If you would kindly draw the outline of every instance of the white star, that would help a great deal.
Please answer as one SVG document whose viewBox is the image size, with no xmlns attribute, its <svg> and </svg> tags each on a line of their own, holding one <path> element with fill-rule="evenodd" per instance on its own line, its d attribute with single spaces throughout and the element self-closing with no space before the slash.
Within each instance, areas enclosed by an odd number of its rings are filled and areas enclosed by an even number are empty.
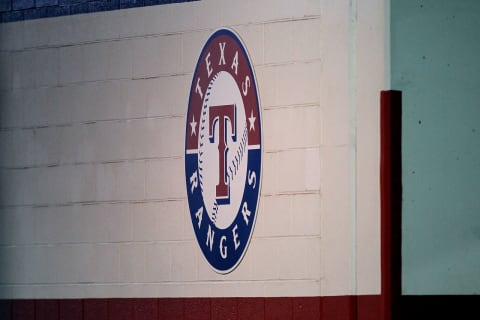
<svg viewBox="0 0 480 320">
<path fill-rule="evenodd" d="M 191 135 L 195 135 L 194 134 L 196 135 L 196 129 L 197 123 L 194 118 L 194 116 L 192 116 L 192 122 L 190 122 L 191 130 Z"/>
<path fill-rule="evenodd" d="M 253 110 L 251 112 L 251 116 L 248 118 L 250 125 L 249 129 L 251 132 L 252 128 L 255 132 L 255 123 L 256 117 L 253 116 Z"/>
</svg>

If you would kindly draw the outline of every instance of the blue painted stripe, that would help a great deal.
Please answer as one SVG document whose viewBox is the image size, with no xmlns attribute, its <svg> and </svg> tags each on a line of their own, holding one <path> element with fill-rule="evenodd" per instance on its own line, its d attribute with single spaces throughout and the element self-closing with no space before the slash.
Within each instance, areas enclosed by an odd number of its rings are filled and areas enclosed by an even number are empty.
<svg viewBox="0 0 480 320">
<path fill-rule="evenodd" d="M 13 0 L 0 0 L 0 12 L 12 11 L 12 6 L 11 1 Z"/>
<path fill-rule="evenodd" d="M 0 23 L 2 23 L 61 16 L 117 10 L 138 7 L 160 5 L 174 3 L 200 1 L 198 0 L 0 0 Z"/>
</svg>

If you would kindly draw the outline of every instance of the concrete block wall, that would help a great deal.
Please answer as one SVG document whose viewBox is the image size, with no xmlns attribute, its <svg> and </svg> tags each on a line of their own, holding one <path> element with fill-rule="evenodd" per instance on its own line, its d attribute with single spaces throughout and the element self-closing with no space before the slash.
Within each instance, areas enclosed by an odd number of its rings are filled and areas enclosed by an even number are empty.
<svg viewBox="0 0 480 320">
<path fill-rule="evenodd" d="M 378 93 L 384 84 L 383 51 L 360 50 L 362 40 L 384 43 L 383 32 L 372 31 L 372 23 L 381 23 L 385 17 L 379 13 L 374 18 L 368 9 L 384 10 L 383 1 L 369 0 L 357 8 L 345 1 L 233 1 L 206 0 L 186 3 L 0 24 L 0 294 L 0 298 L 50 298 L 248 296 L 302 296 L 378 294 L 380 278 L 378 174 Z M 185 117 L 192 74 L 201 49 L 211 33 L 219 27 L 230 27 L 241 36 L 254 63 L 262 109 L 264 139 L 263 182 L 257 222 L 250 246 L 238 268 L 230 274 L 220 275 L 212 271 L 200 253 L 190 221 L 184 181 L 184 159 Z M 371 69 L 359 64 L 368 56 L 378 60 L 365 62 Z M 372 84 L 359 81 L 370 78 Z"/>
</svg>

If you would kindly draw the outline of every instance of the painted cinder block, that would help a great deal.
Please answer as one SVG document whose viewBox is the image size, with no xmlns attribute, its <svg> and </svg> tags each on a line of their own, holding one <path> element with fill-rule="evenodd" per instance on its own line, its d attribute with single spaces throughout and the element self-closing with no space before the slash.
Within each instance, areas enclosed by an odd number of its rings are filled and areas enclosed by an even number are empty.
<svg viewBox="0 0 480 320">
<path fill-rule="evenodd" d="M 155 117 L 159 116 L 164 117 L 175 116 L 184 117 L 186 112 L 186 107 L 188 103 L 188 92 L 192 81 L 191 76 L 181 75 L 174 75 L 153 79 L 145 80 L 148 90 L 146 100 L 147 111 L 146 116 L 149 117 Z"/>
<path fill-rule="evenodd" d="M 108 44 L 107 73 L 106 71 L 107 79 L 131 79 L 133 74 L 133 57 L 134 49 L 130 40 L 126 40 L 124 41 L 113 41 Z"/>
<path fill-rule="evenodd" d="M 183 209 L 184 203 L 181 201 L 164 201 L 160 202 L 142 203 L 132 205 L 132 210 L 131 214 L 132 218 L 133 238 L 134 241 L 168 241 L 183 240 L 185 239 L 184 230 L 185 219 Z"/>
<path fill-rule="evenodd" d="M 97 97 L 96 93 L 99 87 L 104 89 L 105 85 L 102 83 L 97 83 L 96 85 L 93 83 L 79 83 L 75 84 L 67 84 L 69 98 L 72 103 L 68 106 L 64 101 L 63 105 L 66 109 L 70 109 L 72 114 L 72 123 L 85 122 L 91 122 L 95 120 L 96 116 L 95 110 L 98 108 Z"/>
<path fill-rule="evenodd" d="M 0 209 L 0 221 L 2 222 L 0 225 L 0 244 L 5 245 L 24 245 L 33 243 L 35 241 L 34 232 L 34 220 L 33 209 L 26 207 L 8 207 Z"/>
<path fill-rule="evenodd" d="M 86 124 L 84 125 L 74 125 L 62 128 L 65 135 L 62 138 L 62 154 L 60 155 L 62 164 L 87 163 L 92 162 L 95 158 L 94 147 L 94 143 L 95 127 L 93 124 Z"/>
<path fill-rule="evenodd" d="M 265 162 L 262 185 L 263 193 L 268 195 L 281 193 L 304 192 L 309 192 L 320 189 L 320 148 L 310 148 L 308 149 L 292 149 L 283 151 L 267 153 L 265 155 Z"/>
<path fill-rule="evenodd" d="M 50 48 L 46 49 L 40 49 L 34 51 L 35 59 L 35 69 L 32 70 L 36 79 L 36 85 L 40 87 L 44 86 L 48 87 L 52 87 L 58 85 L 59 65 L 59 50 L 56 48 Z"/>
<path fill-rule="evenodd" d="M 0 66 L 2 71 L 0 74 L 0 90 L 6 90 L 4 91 L 11 89 L 13 86 L 12 71 L 13 73 L 11 53 L 7 51 L 5 52 L 0 51 Z M 6 93 L 2 93 L 3 96 Z"/>
<path fill-rule="evenodd" d="M 77 215 L 73 221 L 83 221 L 85 232 L 79 234 L 80 238 L 79 242 L 83 242 L 100 243 L 104 242 L 111 243 L 130 242 L 133 238 L 133 229 L 132 222 L 134 217 L 134 213 L 133 209 L 135 205 L 128 203 L 104 203 L 100 204 L 94 204 L 81 206 L 79 207 L 75 206 L 74 211 Z"/>
<path fill-rule="evenodd" d="M 253 270 L 255 255 L 247 251 L 242 259 L 241 263 L 236 267 L 234 272 L 223 275 L 213 272 L 211 267 L 207 261 L 201 253 L 197 253 L 198 269 L 198 281 L 221 281 L 225 284 L 230 283 L 229 285 L 224 287 L 220 286 L 217 286 L 214 291 L 215 296 L 235 295 L 239 295 L 242 293 L 242 289 L 239 285 L 242 280 L 250 278 L 253 272 Z M 256 291 L 251 287 L 251 294 L 254 295 L 262 291 L 258 287 Z M 218 249 L 218 247 L 214 249 Z"/>
<path fill-rule="evenodd" d="M 161 75 L 166 75 L 177 74 L 181 72 L 181 54 L 182 50 L 181 43 L 181 35 L 166 35 L 162 36 L 148 37 L 135 39 L 134 48 L 133 75 L 134 78 L 140 78 L 157 77 Z M 157 58 L 159 57 L 165 57 L 167 61 Z"/>
<path fill-rule="evenodd" d="M 64 137 L 64 128 L 54 127 L 46 127 L 32 130 L 22 130 L 21 132 L 27 135 L 29 141 L 33 141 L 33 147 L 32 149 L 34 157 L 34 165 L 39 166 L 58 165 L 60 161 L 60 157 L 62 150 L 61 137 Z M 28 164 L 28 154 L 21 156 L 24 160 L 20 164 L 26 160 Z M 17 143 L 21 141 L 20 139 L 16 139 Z M 27 147 L 21 149 L 28 151 Z"/>
<path fill-rule="evenodd" d="M 81 270 L 86 267 L 87 263 L 82 260 L 87 258 L 87 256 L 84 252 L 85 246 L 67 244 L 69 245 L 40 245 L 33 248 L 38 257 L 33 256 L 29 262 L 31 266 L 28 271 L 32 273 L 35 278 L 31 283 L 44 283 L 48 284 L 71 283 L 81 281 Z M 59 265 L 55 268 L 55 272 L 48 271 L 48 267 L 53 263 Z M 31 265 L 34 260 L 36 262 L 35 266 Z M 36 268 L 41 269 L 35 272 Z"/>
<path fill-rule="evenodd" d="M 52 95 L 56 89 L 47 87 L 37 87 L 39 88 L 28 89 L 22 90 L 24 97 L 23 101 L 24 105 L 24 126 L 28 127 L 37 126 L 46 126 L 50 121 L 48 117 L 52 114 L 49 109 L 54 109 L 54 96 Z"/>
<path fill-rule="evenodd" d="M 13 141 L 12 136 L 12 132 L 10 131 L 0 131 L 0 150 L 5 150 L 0 157 L 0 166 L 2 167 L 6 167 L 13 163 L 12 158 L 10 155 L 12 151 L 11 151 L 13 148 L 12 143 Z"/>
<path fill-rule="evenodd" d="M 51 25 L 51 21 L 35 19 L 19 22 L 17 24 L 23 24 L 23 32 L 22 36 L 23 40 L 23 45 L 25 49 L 30 49 L 38 47 L 46 46 L 50 43 L 50 39 L 58 32 L 52 28 L 51 33 L 47 32 Z"/>
<path fill-rule="evenodd" d="M 283 297 L 287 296 L 291 297 L 298 296 L 321 296 L 321 290 L 320 281 L 317 279 L 307 279 L 305 280 L 285 280 L 277 281 L 265 282 L 264 287 L 263 296 L 268 297 Z"/>
<path fill-rule="evenodd" d="M 100 43 L 87 44 L 80 46 L 81 54 L 83 59 L 82 66 L 83 76 L 82 81 L 92 81 L 105 80 L 107 77 L 107 72 L 109 60 L 109 42 L 98 42 Z"/>
<path fill-rule="evenodd" d="M 71 94 L 72 104 L 64 107 L 72 113 L 72 122 L 92 122 L 102 120 L 125 119 L 126 112 L 125 107 L 127 101 L 128 94 L 138 95 L 138 92 L 124 91 L 123 81 L 105 81 L 103 82 L 92 82 L 75 84 L 70 86 L 69 94 Z M 142 110 L 142 105 L 136 105 L 138 110 Z"/>
<path fill-rule="evenodd" d="M 320 79 L 319 75 L 321 71 L 321 65 L 320 61 L 314 60 L 312 61 L 281 65 L 269 65 L 257 68 L 257 74 L 259 83 L 269 84 L 260 86 L 260 94 L 263 107 L 286 106 L 308 104 L 318 104 L 320 97 Z"/>
<path fill-rule="evenodd" d="M 24 168 L 20 169 L 15 169 L 11 172 L 13 176 L 13 185 L 7 185 L 8 187 L 12 187 L 13 193 L 11 204 L 22 205 L 26 205 L 34 203 L 35 201 L 40 195 L 36 179 L 37 170 L 30 168 Z"/>
<path fill-rule="evenodd" d="M 321 40 L 320 36 L 321 22 L 319 18 L 314 19 L 291 21 L 284 21 L 266 24 L 265 27 L 265 63 L 269 64 L 274 63 L 298 62 L 299 61 L 312 60 L 321 58 L 321 53 L 320 46 Z"/>
<path fill-rule="evenodd" d="M 4 165 L 9 168 L 27 168 L 35 163 L 35 145 L 33 140 L 34 134 L 32 130 L 11 130 L 0 132 L 0 137 L 3 153 L 1 157 Z"/>
<path fill-rule="evenodd" d="M 80 272 L 80 278 L 79 282 L 89 282 L 93 283 L 97 282 L 106 283 L 111 283 L 118 282 L 118 272 L 119 258 L 118 249 L 119 245 L 115 244 L 90 244 L 86 245 L 80 245 L 72 246 L 72 250 L 79 250 L 81 253 L 75 253 L 75 258 L 83 254 L 86 262 L 88 263 L 83 263 L 83 268 Z M 67 274 L 71 271 L 64 269 Z"/>
<path fill-rule="evenodd" d="M 34 225 L 34 244 L 40 245 L 49 244 L 55 244 L 63 242 L 74 242 L 76 238 L 76 233 L 72 219 L 72 208 L 67 206 L 63 207 L 39 207 L 32 210 L 33 214 L 32 218 Z M 79 226 L 83 226 L 78 220 L 77 222 Z"/>
<path fill-rule="evenodd" d="M 125 46 L 124 42 L 115 42 L 103 42 L 81 45 L 78 49 L 82 51 L 84 69 L 83 78 L 84 81 L 91 81 L 104 80 L 108 78 L 126 77 L 131 76 L 131 63 L 132 65 L 131 54 L 132 50 L 131 46 Z M 123 47 L 119 45 L 123 43 Z"/>
<path fill-rule="evenodd" d="M 265 63 L 265 59 L 264 54 L 265 43 L 264 24 L 240 24 L 232 27 L 232 29 L 238 33 L 241 39 L 245 45 L 252 63 L 254 67 L 261 65 Z M 239 4 L 242 2 L 234 2 Z M 257 85 L 261 85 L 258 82 Z"/>
<path fill-rule="evenodd" d="M 2 253 L 9 259 L 5 259 L 2 269 L 5 274 L 5 278 L 4 283 L 10 284 L 23 285 L 36 282 L 38 278 L 33 269 L 32 263 L 35 261 L 39 261 L 41 252 L 32 246 L 9 246 L 3 248 Z"/>
<path fill-rule="evenodd" d="M 72 201 L 72 183 L 70 179 L 72 178 L 72 172 L 70 166 L 51 166 L 53 167 L 39 168 L 32 169 L 32 177 L 29 177 L 32 181 L 38 177 L 37 183 L 38 203 L 43 204 L 64 204 Z M 36 202 L 29 202 L 29 204 L 36 204 Z"/>
<path fill-rule="evenodd" d="M 119 281 L 123 283 L 141 283 L 145 282 L 146 266 L 146 259 L 147 249 L 153 244 L 139 243 L 132 243 L 119 244 Z M 166 253 L 162 258 L 164 259 L 170 257 Z M 168 271 L 168 267 L 162 270 Z M 151 266 L 150 268 L 155 268 L 155 266 Z M 149 253 L 152 249 L 148 249 Z"/>
<path fill-rule="evenodd" d="M 176 248 L 178 244 L 171 244 L 159 242 L 154 242 L 145 245 L 145 282 L 155 282 L 168 281 L 172 280 L 173 276 L 173 272 L 179 272 L 173 270 L 173 255 Z M 187 259 L 189 257 L 184 257 Z"/>
<path fill-rule="evenodd" d="M 8 128 L 21 127 L 23 124 L 24 103 L 23 94 L 23 90 L 17 90 L 1 91 L 0 89 L 0 103 L 2 104 L 2 108 L 0 108 L 0 127 L 4 128 Z"/>
<path fill-rule="evenodd" d="M 91 27 L 86 29 L 90 31 L 88 32 L 86 41 L 94 41 L 116 39 L 120 38 L 120 32 L 123 20 L 123 14 L 124 10 L 117 11 L 116 10 L 112 11 L 102 12 L 97 12 L 93 14 L 89 14 L 88 16 L 91 16 L 91 20 L 85 19 L 79 19 L 81 25 L 83 25 L 87 20 Z M 111 2 L 112 6 L 116 4 L 116 2 Z"/>
<path fill-rule="evenodd" d="M 116 118 L 125 118 L 129 119 L 134 118 L 142 118 L 147 116 L 147 101 L 153 89 L 151 79 L 138 79 L 131 81 L 120 81 L 120 92 L 118 96 L 122 98 L 117 105 L 117 110 L 121 113 L 116 113 Z M 115 87 L 117 82 L 112 82 Z"/>
<path fill-rule="evenodd" d="M 182 34 L 182 47 L 183 49 L 182 54 L 182 72 L 192 75 L 194 71 L 200 54 L 206 41 L 211 34 L 211 30 L 195 30 L 188 32 Z M 192 82 L 191 76 L 189 76 L 188 90 L 190 90 L 191 80 Z"/>
<path fill-rule="evenodd" d="M 11 195 L 15 194 L 14 189 L 14 187 L 16 187 L 13 183 L 13 177 L 11 171 L 13 170 L 6 169 L 2 167 L 0 170 L 0 205 L 4 206 L 12 203 Z"/>
<path fill-rule="evenodd" d="M 320 97 L 319 93 L 320 83 L 318 75 L 321 71 L 321 63 L 318 61 L 312 61 L 310 62 L 283 66 L 276 69 L 277 82 L 276 105 L 290 105 L 314 103 L 318 101 Z"/>
<path fill-rule="evenodd" d="M 68 86 L 58 86 L 54 87 L 48 87 L 47 92 L 48 102 L 46 107 L 44 113 L 45 120 L 43 125 L 51 125 L 66 126 L 71 124 L 72 112 L 71 107 L 66 107 L 66 104 L 71 104 L 68 102 L 71 97 L 72 87 Z"/>
<path fill-rule="evenodd" d="M 320 103 L 323 108 L 322 115 L 322 144 L 331 146 L 344 145 L 350 143 L 350 125 L 349 121 L 353 105 L 351 105 L 351 96 L 354 83 L 354 79 L 349 78 L 350 73 L 349 69 L 353 62 L 349 56 L 351 43 L 349 41 L 349 10 L 348 3 L 344 2 L 340 2 L 333 4 L 326 2 L 321 2 L 323 12 L 331 12 L 331 14 L 325 16 L 322 23 L 321 34 L 322 57 L 324 62 L 320 76 L 321 86 L 319 89 L 321 97 Z M 346 94 L 338 94 L 338 92 L 343 92 Z M 328 30 L 336 30 L 332 33 Z"/>
<path fill-rule="evenodd" d="M 89 125 L 95 133 L 89 136 L 87 146 L 92 145 L 94 156 L 90 161 L 97 162 L 105 162 L 118 161 L 124 159 L 128 159 L 129 151 L 129 146 L 127 138 L 130 136 L 125 122 L 121 121 L 108 121 L 104 122 L 99 122 Z"/>
<path fill-rule="evenodd" d="M 255 235 L 263 237 L 266 236 L 271 236 L 320 235 L 321 203 L 320 193 L 315 193 L 309 194 L 299 193 L 297 194 L 283 194 L 263 197 L 261 203 L 260 212 L 257 218 Z M 309 220 L 309 224 L 304 222 Z"/>
<path fill-rule="evenodd" d="M 278 259 L 278 263 L 280 266 L 279 275 L 279 279 L 319 279 L 321 274 L 320 261 L 320 237 L 309 237 L 299 236 L 289 238 L 285 237 L 276 239 L 276 245 L 279 250 Z"/>
<path fill-rule="evenodd" d="M 353 234 L 350 232 L 339 232 L 339 230 L 352 230 L 353 226 L 352 216 L 354 213 L 351 201 L 345 201 L 345 199 L 350 199 L 354 196 L 353 192 L 354 188 L 350 173 L 352 169 L 350 160 L 351 150 L 347 145 L 342 147 L 325 147 L 321 149 L 321 161 L 320 166 L 323 174 L 322 189 L 323 216 L 321 220 L 322 232 L 322 248 L 334 248 L 334 250 L 322 250 L 321 254 L 322 266 L 325 273 L 325 278 L 322 284 L 322 289 L 331 294 L 342 292 L 351 292 L 354 285 L 353 280 L 354 274 L 352 274 L 354 259 L 354 246 L 355 242 L 352 238 Z M 335 229 L 331 228 L 333 224 L 337 227 Z"/>
<path fill-rule="evenodd" d="M 183 179 L 176 179 L 177 176 L 183 176 L 184 168 L 182 159 L 172 158 L 165 158 L 167 159 L 154 160 L 146 162 L 146 172 L 145 185 L 146 199 L 151 200 L 160 200 L 179 199 L 185 197 L 185 184 Z"/>
<path fill-rule="evenodd" d="M 21 36 L 0 45 L 13 50 L 23 49 L 23 41 L 30 50 L 19 52 L 1 52 L 1 59 L 11 61 L 12 56 L 32 54 L 36 59 L 33 79 L 23 77 L 31 74 L 28 66 L 14 65 L 16 90 L 11 91 L 11 86 L 0 88 L 2 97 L 15 95 L 17 102 L 8 103 L 10 116 L 1 120 L 11 143 L 21 145 L 6 162 L 19 167 L 15 170 L 1 169 L 0 205 L 25 205 L 28 212 L 14 223 L 34 214 L 36 230 L 28 253 L 16 246 L 6 254 L 42 270 L 33 273 L 32 267 L 15 270 L 12 279 L 36 284 L 38 296 L 105 296 L 134 294 L 159 296 L 186 295 L 313 295 L 349 292 L 353 239 L 342 240 L 338 230 L 352 230 L 350 205 L 351 191 L 350 116 L 347 96 L 334 93 L 346 91 L 348 84 L 348 66 L 341 52 L 348 52 L 345 29 L 335 25 L 338 15 L 323 14 L 319 19 L 321 3 L 316 1 L 274 2 L 276 10 L 265 7 L 272 2 L 232 2 L 226 5 L 221 1 L 206 0 L 193 3 L 18 23 Z M 182 147 L 184 142 L 185 114 L 192 73 L 199 53 L 212 28 L 233 24 L 246 44 L 255 64 L 263 108 L 265 141 L 263 191 L 257 224 L 251 245 L 241 265 L 232 273 L 223 277 L 216 274 L 201 259 L 186 208 Z M 23 230 L 8 240 L 13 245 L 30 241 Z M 29 150 L 28 141 L 35 131 L 35 152 Z M 26 99 L 24 115 L 9 106 L 22 105 Z M 11 292 L 27 295 L 31 294 L 16 286 Z M 333 224 L 340 225 L 339 229 L 323 232 Z M 56 67 L 59 74 L 45 72 Z M 12 84 L 14 79 L 7 70 L 6 75 Z M 38 59 L 48 62 L 38 67 Z M 286 131 L 283 123 L 292 125 Z"/>
<path fill-rule="evenodd" d="M 255 227 L 255 233 L 257 237 L 262 236 L 276 236 L 290 234 L 290 224 L 293 220 L 292 213 L 292 195 L 272 195 L 270 196 L 266 196 L 261 199 L 261 204 Z"/>
<path fill-rule="evenodd" d="M 82 46 L 75 45 L 77 46 L 71 46 L 63 47 L 59 49 L 59 54 L 60 58 L 59 65 L 59 79 L 60 83 L 65 84 L 74 83 L 83 81 L 84 77 L 84 61 L 83 54 L 84 52 Z"/>
<path fill-rule="evenodd" d="M 0 41 L 0 51 L 6 51 L 19 50 L 23 49 L 23 33 L 24 31 L 23 24 L 19 22 L 15 23 L 4 23 L 0 24 L 0 37 L 3 41 Z"/>
<path fill-rule="evenodd" d="M 253 272 L 251 278 L 259 280 L 261 279 L 266 280 L 278 279 L 280 272 L 280 266 L 277 264 L 271 264 L 266 261 L 278 261 L 280 253 L 278 246 L 277 247 L 278 241 L 277 243 L 278 238 L 258 238 L 252 241 L 249 246 L 249 254 L 253 255 L 254 259 L 253 266 Z"/>
<path fill-rule="evenodd" d="M 131 162 L 109 163 L 96 165 L 96 181 L 97 201 L 130 200 L 141 200 L 145 198 L 145 163 L 142 161 L 135 161 Z"/>
<path fill-rule="evenodd" d="M 172 253 L 172 264 L 171 266 L 172 270 L 171 272 L 173 281 L 181 281 L 185 282 L 197 280 L 197 266 L 199 257 L 198 252 L 198 244 L 193 241 L 188 241 L 175 243 L 171 245 Z"/>
<path fill-rule="evenodd" d="M 269 151 L 283 150 L 293 148 L 320 147 L 321 115 L 319 106 L 297 106 L 299 107 L 278 108 L 263 110 L 265 149 Z"/>
<path fill-rule="evenodd" d="M 11 53 L 12 73 L 12 84 L 13 88 L 22 88 L 20 89 L 28 88 L 32 88 L 36 86 L 36 77 L 31 75 L 32 71 L 34 72 L 36 70 L 35 59 L 35 51 L 19 51 Z"/>
<path fill-rule="evenodd" d="M 145 153 L 146 157 L 178 157 L 182 156 L 183 150 L 183 145 L 180 143 L 171 143 L 171 137 L 183 137 L 184 131 L 185 119 L 182 117 L 173 117 L 175 118 L 151 119 L 147 120 L 145 126 L 147 130 L 145 140 L 147 141 Z"/>
<path fill-rule="evenodd" d="M 95 37 L 94 36 L 94 31 L 95 25 L 93 22 L 93 16 L 89 15 L 85 15 L 83 19 L 77 15 L 77 12 L 83 10 L 80 8 L 88 8 L 88 4 L 79 3 L 78 5 L 72 5 L 70 8 L 72 16 L 66 17 L 61 17 L 54 19 L 58 22 L 52 24 L 58 27 L 63 27 L 63 32 L 58 34 L 52 42 L 52 45 L 56 46 L 60 46 L 69 45 L 93 41 Z"/>
</svg>

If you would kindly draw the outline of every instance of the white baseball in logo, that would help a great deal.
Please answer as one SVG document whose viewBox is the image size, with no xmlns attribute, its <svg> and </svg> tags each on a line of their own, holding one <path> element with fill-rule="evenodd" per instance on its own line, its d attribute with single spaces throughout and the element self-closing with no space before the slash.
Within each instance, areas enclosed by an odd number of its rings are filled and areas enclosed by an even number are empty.
<svg viewBox="0 0 480 320">
<path fill-rule="evenodd" d="M 247 147 L 248 131 L 244 106 L 240 90 L 234 78 L 227 72 L 220 70 L 212 79 L 204 95 L 199 132 L 198 159 L 199 182 L 206 210 L 211 221 L 220 229 L 226 229 L 233 223 L 241 204 L 246 179 L 248 154 Z M 234 105 L 234 119 L 229 118 L 221 119 L 212 119 L 211 110 L 213 106 Z M 229 204 L 218 204 L 216 186 L 224 179 L 229 188 Z M 219 144 L 224 140 L 226 148 L 224 163 L 221 163 Z M 219 176 L 223 169 L 224 177 Z M 225 137 L 219 136 L 222 131 Z M 225 126 L 221 130 L 219 126 Z"/>
</svg>

